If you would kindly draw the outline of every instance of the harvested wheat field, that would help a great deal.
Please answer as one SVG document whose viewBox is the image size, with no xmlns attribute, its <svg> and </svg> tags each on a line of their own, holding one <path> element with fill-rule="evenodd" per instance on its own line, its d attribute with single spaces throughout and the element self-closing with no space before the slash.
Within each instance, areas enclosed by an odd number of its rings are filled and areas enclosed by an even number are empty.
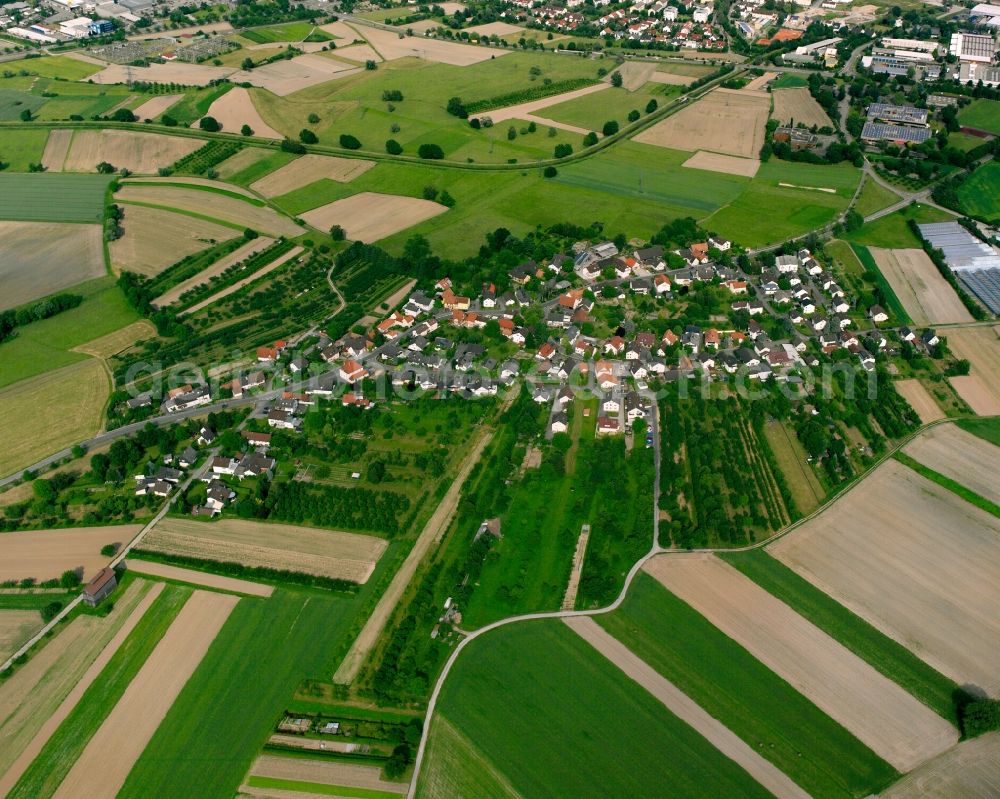
<svg viewBox="0 0 1000 799">
<path fill-rule="evenodd" d="M 0 796 L 5 796 L 41 750 L 45 743 L 114 654 L 151 604 L 160 589 L 143 580 L 136 580 L 114 596 L 114 604 L 107 616 L 80 615 L 66 625 L 9 678 L 0 683 Z"/>
<path fill-rule="evenodd" d="M 136 174 L 155 174 L 159 168 L 170 166 L 180 158 L 193 152 L 201 147 L 203 142 L 197 139 L 153 133 L 115 130 L 78 130 L 74 134 L 63 170 L 92 173 L 100 162 L 112 163 L 116 169 L 126 168 Z"/>
<path fill-rule="evenodd" d="M 223 591 L 265 598 L 271 596 L 274 590 L 272 586 L 220 575 L 138 559 L 129 557 L 127 561 L 128 570 L 138 573 L 207 587 Z"/>
<path fill-rule="evenodd" d="M 231 76 L 231 80 L 236 83 L 246 82 L 280 96 L 284 96 L 314 85 L 350 75 L 360 71 L 358 67 L 316 54 L 305 54 L 288 60 L 281 60 L 246 71 L 237 72 Z M 257 126 L 251 125 L 256 131 Z M 279 139 L 281 134 L 275 134 Z"/>
<path fill-rule="evenodd" d="M 132 82 L 142 82 L 166 84 L 178 84 L 188 86 L 206 86 L 210 83 L 230 76 L 235 69 L 175 61 L 161 64 L 155 63 L 147 67 L 139 67 L 123 65 L 111 65 L 87 79 L 100 84 L 126 84 Z"/>
<path fill-rule="evenodd" d="M 760 160 L 751 158 L 741 158 L 733 156 L 703 151 L 699 151 L 681 165 L 685 167 L 693 168 L 753 178 L 760 167 Z"/>
<path fill-rule="evenodd" d="M 42 619 L 40 613 L 35 610 L 12 610 L 0 609 L 0 662 L 4 661 L 11 655 L 38 630 L 42 627 Z"/>
<path fill-rule="evenodd" d="M 179 693 L 202 659 L 239 599 L 231 595 L 195 590 L 114 707 L 94 734 L 54 794 L 55 799 L 74 799 L 78 797 L 111 797 L 116 794 Z"/>
<path fill-rule="evenodd" d="M 173 105 L 183 99 L 184 94 L 167 94 L 165 95 L 157 95 L 148 100 L 133 110 L 133 112 L 140 120 L 144 120 L 148 119 L 153 120 L 157 118 Z"/>
<path fill-rule="evenodd" d="M 69 288 L 79 283 L 105 274 L 102 229 L 100 225 L 60 223 L 0 221 L 0 239 L 3 243 L 3 256 L 0 260 L 0 310 L 16 307 L 31 301 Z"/>
<path fill-rule="evenodd" d="M 780 770 L 720 722 L 712 717 L 689 697 L 607 632 L 590 617 L 567 617 L 562 620 L 585 641 L 663 704 L 668 710 L 690 726 L 723 754 L 736 763 L 777 799 L 809 799 L 809 794 L 804 791 Z"/>
<path fill-rule="evenodd" d="M 493 22 L 469 27 L 465 29 L 470 35 L 474 33 L 480 36 L 499 36 L 501 37 L 513 34 L 520 34 L 524 32 L 525 28 L 505 22 Z"/>
<path fill-rule="evenodd" d="M 935 713 L 818 628 L 734 568 L 710 554 L 660 556 L 647 561 L 643 569 L 789 683 L 899 771 L 906 772 L 956 743 L 959 732 Z"/>
<path fill-rule="evenodd" d="M 879 268 L 915 324 L 921 326 L 958 322 L 970 322 L 974 320 L 953 289 L 941 275 L 934 264 L 922 249 L 885 249 L 870 247 L 870 251 Z"/>
<path fill-rule="evenodd" d="M 610 83 L 599 83 L 549 97 L 492 110 L 484 113 L 481 117 L 488 117 L 495 123 L 512 119 L 529 119 L 533 113 L 552 106 L 600 91 L 611 88 Z M 553 125 L 557 123 L 547 120 L 536 120 L 543 124 Z M 582 130 L 573 126 L 559 125 L 564 128 L 569 127 L 575 130 Z"/>
<path fill-rule="evenodd" d="M 766 123 L 770 110 L 770 96 L 762 92 L 739 90 L 715 89 L 699 100 L 637 135 L 635 140 L 643 143 L 686 151 L 707 150 L 747 158 L 756 158 L 763 143 Z"/>
<path fill-rule="evenodd" d="M 300 215 L 307 223 L 319 230 L 328 231 L 334 223 L 344 227 L 348 239 L 371 243 L 441 214 L 448 210 L 446 206 L 428 200 L 369 192 L 363 192 L 319 207 Z"/>
<path fill-rule="evenodd" d="M 181 186 L 202 186 L 226 192 L 238 194 L 254 201 L 259 201 L 258 197 L 250 190 L 237 185 L 207 178 L 192 176 L 180 176 L 172 175 L 166 178 L 157 176 L 137 177 L 130 177 L 121 181 L 121 185 L 131 185 L 156 184 L 161 185 L 165 183 Z"/>
<path fill-rule="evenodd" d="M 251 184 L 253 190 L 266 197 L 273 197 L 283 195 L 324 178 L 343 183 L 349 182 L 369 170 L 376 163 L 369 160 L 306 154 Z"/>
<path fill-rule="evenodd" d="M 303 247 L 297 246 L 288 252 L 280 256 L 255 272 L 228 286 L 184 310 L 181 315 L 194 313 L 206 307 L 254 282 L 299 256 L 303 251 Z"/>
<path fill-rule="evenodd" d="M 143 549 L 210 560 L 240 563 L 247 566 L 272 568 L 348 580 L 361 584 L 366 583 L 387 545 L 385 540 L 377 537 L 308 527 L 231 519 L 206 522 L 183 518 L 166 518 L 158 524 L 143 541 Z"/>
<path fill-rule="evenodd" d="M 649 77 L 649 82 L 657 84 L 674 85 L 686 86 L 692 82 L 695 78 L 676 73 L 660 71 L 655 71 Z"/>
<path fill-rule="evenodd" d="M 266 138 L 280 139 L 284 137 L 268 125 L 259 114 L 252 100 L 252 96 L 246 88 L 236 87 L 227 92 L 211 104 L 206 115 L 216 119 L 222 126 L 225 131 L 232 133 L 239 132 L 244 124 L 249 125 L 255 136 Z"/>
<path fill-rule="evenodd" d="M 8 475 L 30 466 L 43 458 L 91 437 L 100 430 L 104 421 L 104 408 L 109 396 L 109 378 L 102 363 L 88 359 L 20 381 L 0 390 L 0 432 L 4 445 L 0 452 L 0 475 Z"/>
<path fill-rule="evenodd" d="M 908 774 L 879 795 L 880 799 L 996 799 L 1000 794 L 1000 732 L 995 731 L 971 740 L 964 741 Z"/>
<path fill-rule="evenodd" d="M 212 278 L 223 273 L 228 268 L 250 257 L 256 253 L 272 245 L 276 240 L 269 237 L 259 237 L 244 244 L 228 255 L 220 259 L 207 268 L 190 278 L 178 284 L 163 294 L 151 301 L 151 305 L 156 308 L 161 308 L 176 302 L 186 292 L 197 286 L 207 283 Z"/>
<path fill-rule="evenodd" d="M 235 229 L 185 215 L 164 210 L 139 206 L 125 206 L 121 226 L 125 235 L 109 243 L 112 265 L 115 271 L 127 270 L 149 277 L 154 276 L 185 257 L 237 236 L 240 232 Z"/>
<path fill-rule="evenodd" d="M 85 343 L 73 348 L 74 352 L 79 352 L 103 359 L 109 358 L 129 348 L 140 341 L 147 340 L 156 336 L 156 330 L 152 323 L 147 320 L 139 320 L 116 331 Z"/>
<path fill-rule="evenodd" d="M 457 43 L 445 40 L 421 37 L 399 37 L 398 33 L 376 28 L 364 27 L 364 36 L 386 61 L 409 57 L 415 57 L 432 62 L 448 64 L 456 66 L 466 66 L 506 55 L 512 51 Z"/>
<path fill-rule="evenodd" d="M 904 453 L 930 468 L 946 476 L 995 503 L 1000 504 L 1000 447 L 968 432 L 954 424 L 942 424 L 926 431 L 904 447 Z"/>
<path fill-rule="evenodd" d="M 783 124 L 805 125 L 810 128 L 816 126 L 820 128 L 832 126 L 831 121 L 823 109 L 812 96 L 807 87 L 778 89 L 772 92 L 774 107 L 773 117 Z"/>
<path fill-rule="evenodd" d="M 304 232 L 293 221 L 267 206 L 254 204 L 238 199 L 199 189 L 180 186 L 161 186 L 132 183 L 123 186 L 116 195 L 117 200 L 127 203 L 132 202 L 153 204 L 210 217 L 242 227 L 248 227 L 271 235 L 295 237 Z"/>
<path fill-rule="evenodd" d="M 48 172 L 61 172 L 73 137 L 73 129 L 55 129 L 50 131 L 43 154 L 41 162 Z"/>
<path fill-rule="evenodd" d="M 247 147 L 242 149 L 234 155 L 218 164 L 215 168 L 221 179 L 227 179 L 264 159 L 274 155 L 273 151 L 260 147 Z M 235 184 L 229 184 L 228 188 L 232 189 Z"/>
<path fill-rule="evenodd" d="M 616 71 L 622 76 L 622 87 L 628 91 L 633 92 L 643 87 L 646 83 L 650 81 L 657 68 L 656 62 L 630 61 L 626 61 Z M 606 79 L 610 80 L 610 76 Z"/>
<path fill-rule="evenodd" d="M 974 685 L 994 696 L 1000 695 L 1000 615 L 995 610 L 1000 604 L 1000 520 L 893 460 L 888 460 L 819 515 L 768 547 L 770 553 L 957 683 Z"/>
<path fill-rule="evenodd" d="M 351 66 L 363 66 L 369 59 L 378 62 L 382 62 L 383 60 L 379 53 L 366 43 L 361 44 L 355 44 L 324 53 L 324 56 L 333 60 L 346 63 Z"/>
<path fill-rule="evenodd" d="M 970 376 L 950 378 L 952 385 L 975 413 L 982 415 L 1000 415 L 1000 337 L 1000 325 L 991 328 L 983 327 L 952 329 L 947 331 L 946 336 L 949 348 L 956 358 L 968 360 L 971 365 Z"/>
<path fill-rule="evenodd" d="M 347 786 L 357 788 L 403 794 L 407 793 L 408 783 L 393 782 L 381 778 L 381 768 L 377 767 L 327 760 L 282 757 L 271 755 L 261 755 L 251 769 L 250 775 L 290 780 L 297 780 L 327 785 Z"/>
<path fill-rule="evenodd" d="M 917 378 L 908 379 L 895 381 L 893 385 L 898 393 L 911 405 L 918 415 L 921 422 L 925 424 L 943 418 L 945 414 L 926 388 Z"/>
<path fill-rule="evenodd" d="M 773 79 L 777 77 L 778 73 L 774 72 L 766 72 L 761 75 L 754 78 L 747 83 L 740 91 L 759 91 L 764 89 Z"/>
<path fill-rule="evenodd" d="M 82 568 L 85 582 L 92 577 L 109 562 L 110 558 L 100 555 L 100 548 L 111 543 L 128 543 L 140 529 L 142 525 L 119 525 L 113 526 L 21 531 L 0 534 L 0 581 L 17 580 L 28 577 L 35 577 L 39 582 L 59 577 L 64 571 Z"/>
</svg>

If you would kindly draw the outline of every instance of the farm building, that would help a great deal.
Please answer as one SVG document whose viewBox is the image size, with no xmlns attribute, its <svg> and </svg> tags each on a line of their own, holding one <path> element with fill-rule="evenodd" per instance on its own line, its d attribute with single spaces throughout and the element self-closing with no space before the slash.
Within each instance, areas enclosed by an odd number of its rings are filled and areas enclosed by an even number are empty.
<svg viewBox="0 0 1000 799">
<path fill-rule="evenodd" d="M 83 601 L 92 607 L 98 605 L 102 600 L 113 592 L 117 586 L 117 581 L 115 571 L 109 567 L 105 567 L 87 584 L 83 590 L 82 595 Z"/>
</svg>

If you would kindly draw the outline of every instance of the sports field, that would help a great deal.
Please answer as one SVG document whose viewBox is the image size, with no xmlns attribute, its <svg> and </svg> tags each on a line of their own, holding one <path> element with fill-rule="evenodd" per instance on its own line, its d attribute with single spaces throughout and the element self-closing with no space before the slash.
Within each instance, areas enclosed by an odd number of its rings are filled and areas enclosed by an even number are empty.
<svg viewBox="0 0 1000 799">
<path fill-rule="evenodd" d="M 476 787 L 493 796 L 586 796 L 598 785 L 609 796 L 653 797 L 769 796 L 753 779 L 634 682 L 622 679 L 621 671 L 557 619 L 505 626 L 481 637 L 464 650 L 444 685 L 431 726 L 428 755 L 417 786 L 417 796 L 450 799 Z M 447 753 L 450 739 L 465 742 L 461 758 Z"/>
<path fill-rule="evenodd" d="M 105 192 L 111 177 L 103 175 L 72 175 L 51 173 L 21 174 L 2 172 L 0 176 L 0 219 L 27 221 L 70 222 L 102 222 Z"/>
</svg>

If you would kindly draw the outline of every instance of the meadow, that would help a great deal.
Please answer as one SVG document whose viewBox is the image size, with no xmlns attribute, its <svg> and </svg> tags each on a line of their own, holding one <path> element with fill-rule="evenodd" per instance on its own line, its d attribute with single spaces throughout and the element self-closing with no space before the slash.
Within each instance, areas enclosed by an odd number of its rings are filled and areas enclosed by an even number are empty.
<svg viewBox="0 0 1000 799">
<path fill-rule="evenodd" d="M 445 722 L 467 740 L 474 755 L 446 765 L 446 773 L 436 773 L 442 761 L 431 756 L 419 778 L 417 795 L 425 797 L 455 796 L 450 784 L 476 785 L 496 780 L 524 796 L 586 796 L 599 784 L 602 792 L 610 796 L 661 797 L 667 793 L 674 797 L 769 796 L 754 780 L 603 657 L 558 620 L 521 623 L 500 628 L 473 642 L 458 660 L 443 687 L 430 733 L 431 752 Z"/>
<path fill-rule="evenodd" d="M 968 215 L 991 222 L 996 222 L 1000 217 L 1000 165 L 995 160 L 978 167 L 968 179 L 961 184 L 958 189 L 961 210 Z"/>
<path fill-rule="evenodd" d="M 48 131 L 43 129 L 33 130 L 27 129 L 0 130 L 0 161 L 9 165 L 8 169 L 14 172 L 27 172 L 31 164 L 40 164 L 48 136 Z M 0 200 L 1 205 L 4 201 L 5 195 Z M 3 175 L 8 179 L 12 175 Z"/>
<path fill-rule="evenodd" d="M 586 95 L 544 108 L 535 113 L 538 116 L 600 133 L 605 122 L 612 120 L 617 121 L 622 128 L 629 124 L 628 116 L 631 111 L 639 111 L 642 117 L 646 116 L 646 107 L 651 100 L 655 100 L 661 107 L 681 93 L 683 87 L 674 85 L 649 83 L 632 93 L 624 88 L 612 88 Z"/>
<path fill-rule="evenodd" d="M 140 757 L 119 794 L 121 798 L 188 795 L 192 785 L 198 785 L 198 795 L 204 799 L 231 799 L 273 729 L 274 724 L 297 685 L 306 677 L 328 674 L 341 637 L 346 632 L 357 606 L 354 601 L 319 592 L 300 592 L 278 589 L 270 599 L 242 598 Z"/>
<path fill-rule="evenodd" d="M 954 220 L 953 215 L 929 206 L 911 205 L 866 224 L 857 230 L 843 234 L 842 238 L 853 243 L 890 249 L 915 248 L 922 248 L 922 242 L 909 228 L 908 221 L 912 219 L 919 223 L 927 223 Z"/>
<path fill-rule="evenodd" d="M 594 617 L 600 625 L 778 767 L 816 799 L 865 796 L 885 786 L 896 777 L 895 770 L 799 692 L 648 575 L 640 572 L 630 588 L 625 601 L 615 612 Z"/>
<path fill-rule="evenodd" d="M 190 588 L 183 586 L 167 585 L 134 630 L 129 635 L 82 697 L 79 702 L 46 743 L 44 747 L 8 795 L 9 799 L 46 799 L 52 796 L 93 735 L 113 708 L 173 621 L 192 592 Z"/>
<path fill-rule="evenodd" d="M 867 216 L 894 204 L 899 201 L 900 197 L 870 178 L 867 177 L 853 209 L 863 216 Z"/>
<path fill-rule="evenodd" d="M 959 120 L 961 125 L 987 131 L 996 135 L 1000 135 L 1000 101 L 984 99 L 977 99 L 959 112 Z"/>
<path fill-rule="evenodd" d="M 955 706 L 953 694 L 958 686 L 901 645 L 883 633 L 763 550 L 754 550 L 740 553 L 721 553 L 720 557 L 831 636 L 883 674 L 895 682 L 948 721 L 955 723 Z"/>
<path fill-rule="evenodd" d="M 5 69 L 24 70 L 30 73 L 44 77 L 60 79 L 67 81 L 80 81 L 100 71 L 100 66 L 65 56 L 48 56 L 39 58 L 30 58 L 4 63 Z"/>
<path fill-rule="evenodd" d="M 0 173 L 0 218 L 21 221 L 82 222 L 90 223 L 103 221 L 105 193 L 111 178 L 102 174 L 83 175 L 50 173 L 28 174 Z"/>
</svg>

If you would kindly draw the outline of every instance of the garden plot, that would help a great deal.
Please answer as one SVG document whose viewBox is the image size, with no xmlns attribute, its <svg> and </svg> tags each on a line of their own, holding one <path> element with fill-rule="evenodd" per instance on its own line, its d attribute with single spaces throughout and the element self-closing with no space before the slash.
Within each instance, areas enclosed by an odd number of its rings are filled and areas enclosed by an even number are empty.
<svg viewBox="0 0 1000 799">
<path fill-rule="evenodd" d="M 252 98 L 248 90 L 242 87 L 235 87 L 214 101 L 208 110 L 206 116 L 212 117 L 222 125 L 223 130 L 233 133 L 241 131 L 243 125 L 248 125 L 252 130 L 255 136 L 266 138 L 280 139 L 284 137 L 268 125 L 260 115 L 253 103 Z"/>
<path fill-rule="evenodd" d="M 198 64 L 193 64 L 175 61 L 163 64 L 153 64 L 147 67 L 139 67 L 124 65 L 111 65 L 89 78 L 92 82 L 102 84 L 126 84 L 132 82 L 142 82 L 168 84 L 178 84 L 188 86 L 206 86 L 213 82 L 226 78 L 234 73 L 235 69 Z"/>
<path fill-rule="evenodd" d="M 946 415 L 925 387 L 918 379 L 911 379 L 899 380 L 894 383 L 897 392 L 911 405 L 918 415 L 921 422 L 925 424 L 942 418 Z"/>
<path fill-rule="evenodd" d="M 904 453 L 930 468 L 948 477 L 983 497 L 1000 504 L 1000 448 L 983 439 L 968 432 L 953 424 L 943 424 L 926 431 L 903 448 Z"/>
<path fill-rule="evenodd" d="M 770 553 L 955 682 L 978 687 L 993 696 L 1000 695 L 1000 616 L 995 612 L 1000 602 L 1000 520 L 896 461 L 885 462 L 822 513 L 768 547 Z"/>
<path fill-rule="evenodd" d="M 124 235 L 110 243 L 109 248 L 113 268 L 117 271 L 127 270 L 149 277 L 154 276 L 183 258 L 238 235 L 237 230 L 208 221 L 165 210 L 138 206 L 125 206 L 122 224 Z"/>
<path fill-rule="evenodd" d="M 230 595 L 196 590 L 191 596 L 114 707 L 90 740 L 54 795 L 56 799 L 71 799 L 82 796 L 114 796 L 124 783 L 130 771 L 183 687 L 202 659 L 239 599 Z"/>
<path fill-rule="evenodd" d="M 724 173 L 725 174 L 737 175 L 751 178 L 755 176 L 760 167 L 760 160 L 753 158 L 741 158 L 733 156 L 703 151 L 698 151 L 696 154 L 683 163 L 684 167 Z"/>
<path fill-rule="evenodd" d="M 869 249 L 879 268 L 915 324 L 922 327 L 927 325 L 973 321 L 972 317 L 948 282 L 943 278 L 934 264 L 922 249 L 886 249 L 871 247 Z"/>
<path fill-rule="evenodd" d="M 269 237 L 259 237 L 245 244 L 192 277 L 178 284 L 150 302 L 155 308 L 161 308 L 178 301 L 183 294 L 195 287 L 207 283 L 214 277 L 221 274 L 231 266 L 244 260 L 272 245 L 276 240 Z"/>
<path fill-rule="evenodd" d="M 947 330 L 947 339 L 949 348 L 956 358 L 970 360 L 971 370 L 969 376 L 949 378 L 961 398 L 968 403 L 975 413 L 983 415 L 993 415 L 1000 414 L 1000 337 L 1000 325 L 991 328 L 981 327 Z"/>
<path fill-rule="evenodd" d="M 231 76 L 231 80 L 236 83 L 247 82 L 253 85 L 270 91 L 279 96 L 284 96 L 311 86 L 356 73 L 359 69 L 348 64 L 317 54 L 305 54 L 289 60 L 281 60 L 246 71 L 237 72 Z"/>
<path fill-rule="evenodd" d="M 272 235 L 296 237 L 304 231 L 291 220 L 267 206 L 254 204 L 218 193 L 180 186 L 162 186 L 146 184 L 127 184 L 120 189 L 115 198 L 123 202 L 147 203 L 212 218 L 244 228 L 250 228 Z"/>
<path fill-rule="evenodd" d="M 879 795 L 880 799 L 995 799 L 1000 793 L 1000 732 L 992 732 L 975 739 L 965 741 L 908 774 Z"/>
<path fill-rule="evenodd" d="M 324 178 L 343 183 L 348 183 L 375 165 L 374 161 L 317 155 L 305 155 L 251 184 L 250 188 L 266 197 L 280 196 Z"/>
<path fill-rule="evenodd" d="M 959 737 L 955 729 L 935 713 L 818 628 L 729 565 L 711 555 L 666 555 L 649 560 L 643 568 L 662 584 L 789 683 L 896 769 L 906 772 L 953 745 Z"/>
<path fill-rule="evenodd" d="M 774 90 L 772 94 L 774 105 L 773 117 L 783 124 L 803 124 L 810 129 L 814 126 L 821 128 L 833 125 L 823 109 L 811 95 L 808 88 L 787 88 Z"/>
<path fill-rule="evenodd" d="M 339 761 L 284 757 L 263 754 L 255 763 L 250 773 L 253 776 L 284 780 L 294 780 L 332 786 L 345 786 L 366 791 L 382 791 L 399 794 L 406 794 L 408 787 L 407 783 L 392 782 L 381 778 L 381 768 Z"/>
<path fill-rule="evenodd" d="M 141 528 L 141 524 L 112 526 L 23 531 L 4 533 L 0 538 L 0 581 L 36 578 L 39 582 L 59 577 L 64 571 L 82 568 L 84 580 L 88 580 L 109 562 L 110 558 L 101 555 L 100 551 L 103 546 L 113 543 L 128 543 Z"/>
<path fill-rule="evenodd" d="M 23 643 L 30 639 L 33 633 L 42 626 L 41 616 L 37 610 L 0 610 L 0 662 L 5 661 L 10 655 L 14 654 Z"/>
<path fill-rule="evenodd" d="M 132 111 L 140 120 L 153 119 L 157 118 L 173 105 L 185 97 L 183 94 L 169 94 L 154 96 Z"/>
<path fill-rule="evenodd" d="M 133 558 L 128 558 L 127 567 L 133 572 L 203 586 L 217 590 L 265 598 L 271 596 L 274 589 L 269 585 L 220 575 Z"/>
<path fill-rule="evenodd" d="M 143 548 L 169 554 L 223 562 L 234 562 L 253 567 L 263 567 L 347 580 L 362 584 L 369 578 L 387 545 L 385 540 L 377 537 L 308 527 L 230 519 L 208 522 L 189 519 L 167 518 L 160 522 L 143 541 Z"/>
<path fill-rule="evenodd" d="M 345 230 L 348 239 L 370 243 L 375 242 L 447 211 L 447 207 L 438 203 L 416 198 L 370 192 L 363 192 L 322 206 L 301 214 L 301 218 L 318 230 L 328 230 L 335 224 L 341 225 Z"/>
<path fill-rule="evenodd" d="M 756 158 L 763 143 L 766 123 L 770 110 L 770 96 L 762 92 L 739 90 L 715 89 L 699 100 L 637 135 L 634 140 L 643 143 L 685 151 L 706 150 L 747 158 Z"/>
<path fill-rule="evenodd" d="M 0 260 L 0 310 L 13 308 L 48 295 L 68 289 L 80 282 L 105 275 L 102 229 L 100 225 L 62 224 L 58 223 L 0 221 L 0 239 L 3 243 L 3 256 Z"/>
<path fill-rule="evenodd" d="M 42 163 L 48 172 L 61 172 L 72 140 L 74 131 L 70 129 L 54 129 L 49 132 L 42 158 Z"/>
<path fill-rule="evenodd" d="M 136 174 L 155 174 L 159 168 L 170 166 L 179 159 L 197 150 L 204 143 L 197 139 L 152 133 L 115 130 L 79 130 L 74 133 L 72 142 L 63 167 L 65 171 L 93 172 L 98 164 L 104 162 L 110 163 L 117 169 L 126 168 Z"/>
<path fill-rule="evenodd" d="M 381 29 L 364 27 L 364 36 L 385 60 L 414 57 L 433 62 L 449 64 L 456 66 L 466 66 L 506 55 L 512 51 L 457 43 L 445 40 L 420 37 L 406 37 L 400 38 L 398 33 Z"/>
</svg>

